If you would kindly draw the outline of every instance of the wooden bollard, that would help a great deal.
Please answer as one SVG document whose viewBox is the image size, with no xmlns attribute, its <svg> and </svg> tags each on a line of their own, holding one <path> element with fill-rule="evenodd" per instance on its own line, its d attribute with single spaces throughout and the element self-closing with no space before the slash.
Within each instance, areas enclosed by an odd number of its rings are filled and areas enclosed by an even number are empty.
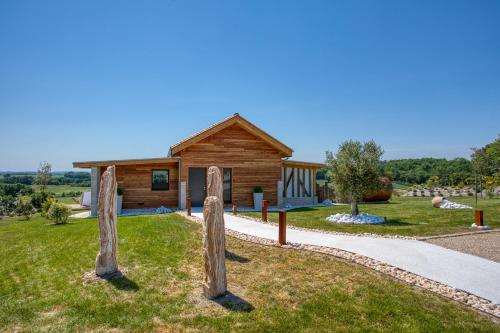
<svg viewBox="0 0 500 333">
<path fill-rule="evenodd" d="M 237 215 L 237 206 L 235 202 L 232 206 L 232 213 L 233 215 Z"/>
<path fill-rule="evenodd" d="M 191 216 L 192 210 L 191 198 L 189 197 L 188 196 L 186 201 L 187 211 L 187 216 Z"/>
<path fill-rule="evenodd" d="M 262 208 L 261 212 L 262 214 L 262 218 L 261 218 L 263 222 L 267 222 L 267 217 L 268 201 L 266 200 L 262 200 Z"/>
<path fill-rule="evenodd" d="M 286 243 L 286 211 L 284 210 L 280 210 L 279 213 L 279 237 L 278 241 L 280 245 L 285 245 Z"/>
<path fill-rule="evenodd" d="M 484 226 L 483 217 L 483 210 L 481 209 L 476 209 L 475 214 L 475 220 L 476 226 Z"/>
</svg>

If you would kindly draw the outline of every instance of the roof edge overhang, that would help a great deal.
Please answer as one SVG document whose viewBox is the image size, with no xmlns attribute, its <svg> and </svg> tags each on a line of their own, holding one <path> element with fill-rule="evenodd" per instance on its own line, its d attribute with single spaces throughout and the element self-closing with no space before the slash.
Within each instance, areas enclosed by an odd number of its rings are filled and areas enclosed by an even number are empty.
<svg viewBox="0 0 500 333">
<path fill-rule="evenodd" d="M 291 157 L 294 149 L 292 149 L 253 124 L 241 116 L 237 112 L 235 114 L 218 122 L 207 128 L 175 144 L 170 147 L 169 155 L 174 156 L 183 150 L 196 143 L 228 127 L 232 125 L 237 124 L 252 134 L 260 138 L 280 152 L 282 157 Z"/>
<path fill-rule="evenodd" d="M 320 169 L 326 166 L 325 164 L 321 163 L 311 162 L 299 161 L 287 160 L 283 160 L 281 164 L 285 167 L 299 168 L 303 168 Z"/>
<path fill-rule="evenodd" d="M 158 158 L 133 159 L 117 160 L 111 160 L 95 161 L 91 161 L 73 162 L 73 168 L 88 168 L 105 166 L 118 165 L 124 165 L 147 164 L 160 164 L 172 162 L 178 162 L 179 160 L 178 158 L 168 157 L 162 157 Z"/>
</svg>

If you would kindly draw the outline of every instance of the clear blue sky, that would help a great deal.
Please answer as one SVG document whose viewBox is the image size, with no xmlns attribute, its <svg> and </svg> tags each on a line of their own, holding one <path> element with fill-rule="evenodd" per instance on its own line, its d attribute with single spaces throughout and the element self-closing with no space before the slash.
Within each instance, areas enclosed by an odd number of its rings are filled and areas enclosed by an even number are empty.
<svg viewBox="0 0 500 333">
<path fill-rule="evenodd" d="M 386 159 L 427 156 L 452 158 L 469 155 L 469 148 L 491 142 L 500 132 L 500 1 L 254 1 L 78 1 L 4 1 L 0 1 L 0 170 L 34 170 L 43 159 L 51 162 L 56 170 L 71 170 L 71 161 L 165 156 L 171 143 L 237 112 L 295 149 L 294 159 L 322 162 L 325 150 L 335 150 L 342 141 L 351 138 L 361 140 L 374 139 L 384 147 Z"/>
</svg>

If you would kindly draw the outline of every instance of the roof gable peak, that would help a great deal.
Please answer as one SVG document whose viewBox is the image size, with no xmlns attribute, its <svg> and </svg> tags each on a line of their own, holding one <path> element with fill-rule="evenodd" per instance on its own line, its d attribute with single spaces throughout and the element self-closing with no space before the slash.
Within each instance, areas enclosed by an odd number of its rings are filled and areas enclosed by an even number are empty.
<svg viewBox="0 0 500 333">
<path fill-rule="evenodd" d="M 290 157 L 294 153 L 292 149 L 256 126 L 237 113 L 236 113 L 231 116 L 222 120 L 199 132 L 171 146 L 169 155 L 173 156 L 190 146 L 232 125 L 237 124 L 250 133 L 258 137 L 279 151 L 283 157 Z"/>
</svg>

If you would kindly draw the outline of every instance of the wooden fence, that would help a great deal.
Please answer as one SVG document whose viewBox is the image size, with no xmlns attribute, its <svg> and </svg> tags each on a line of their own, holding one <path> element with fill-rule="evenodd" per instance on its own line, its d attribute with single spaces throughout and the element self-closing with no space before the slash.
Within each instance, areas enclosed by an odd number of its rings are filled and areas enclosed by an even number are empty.
<svg viewBox="0 0 500 333">
<path fill-rule="evenodd" d="M 327 199 L 329 199 L 333 201 L 335 197 L 333 191 L 328 185 L 328 183 L 323 184 L 325 185 L 321 185 L 317 184 L 316 188 L 317 192 L 316 194 L 318 198 L 318 202 L 320 203 Z"/>
</svg>

